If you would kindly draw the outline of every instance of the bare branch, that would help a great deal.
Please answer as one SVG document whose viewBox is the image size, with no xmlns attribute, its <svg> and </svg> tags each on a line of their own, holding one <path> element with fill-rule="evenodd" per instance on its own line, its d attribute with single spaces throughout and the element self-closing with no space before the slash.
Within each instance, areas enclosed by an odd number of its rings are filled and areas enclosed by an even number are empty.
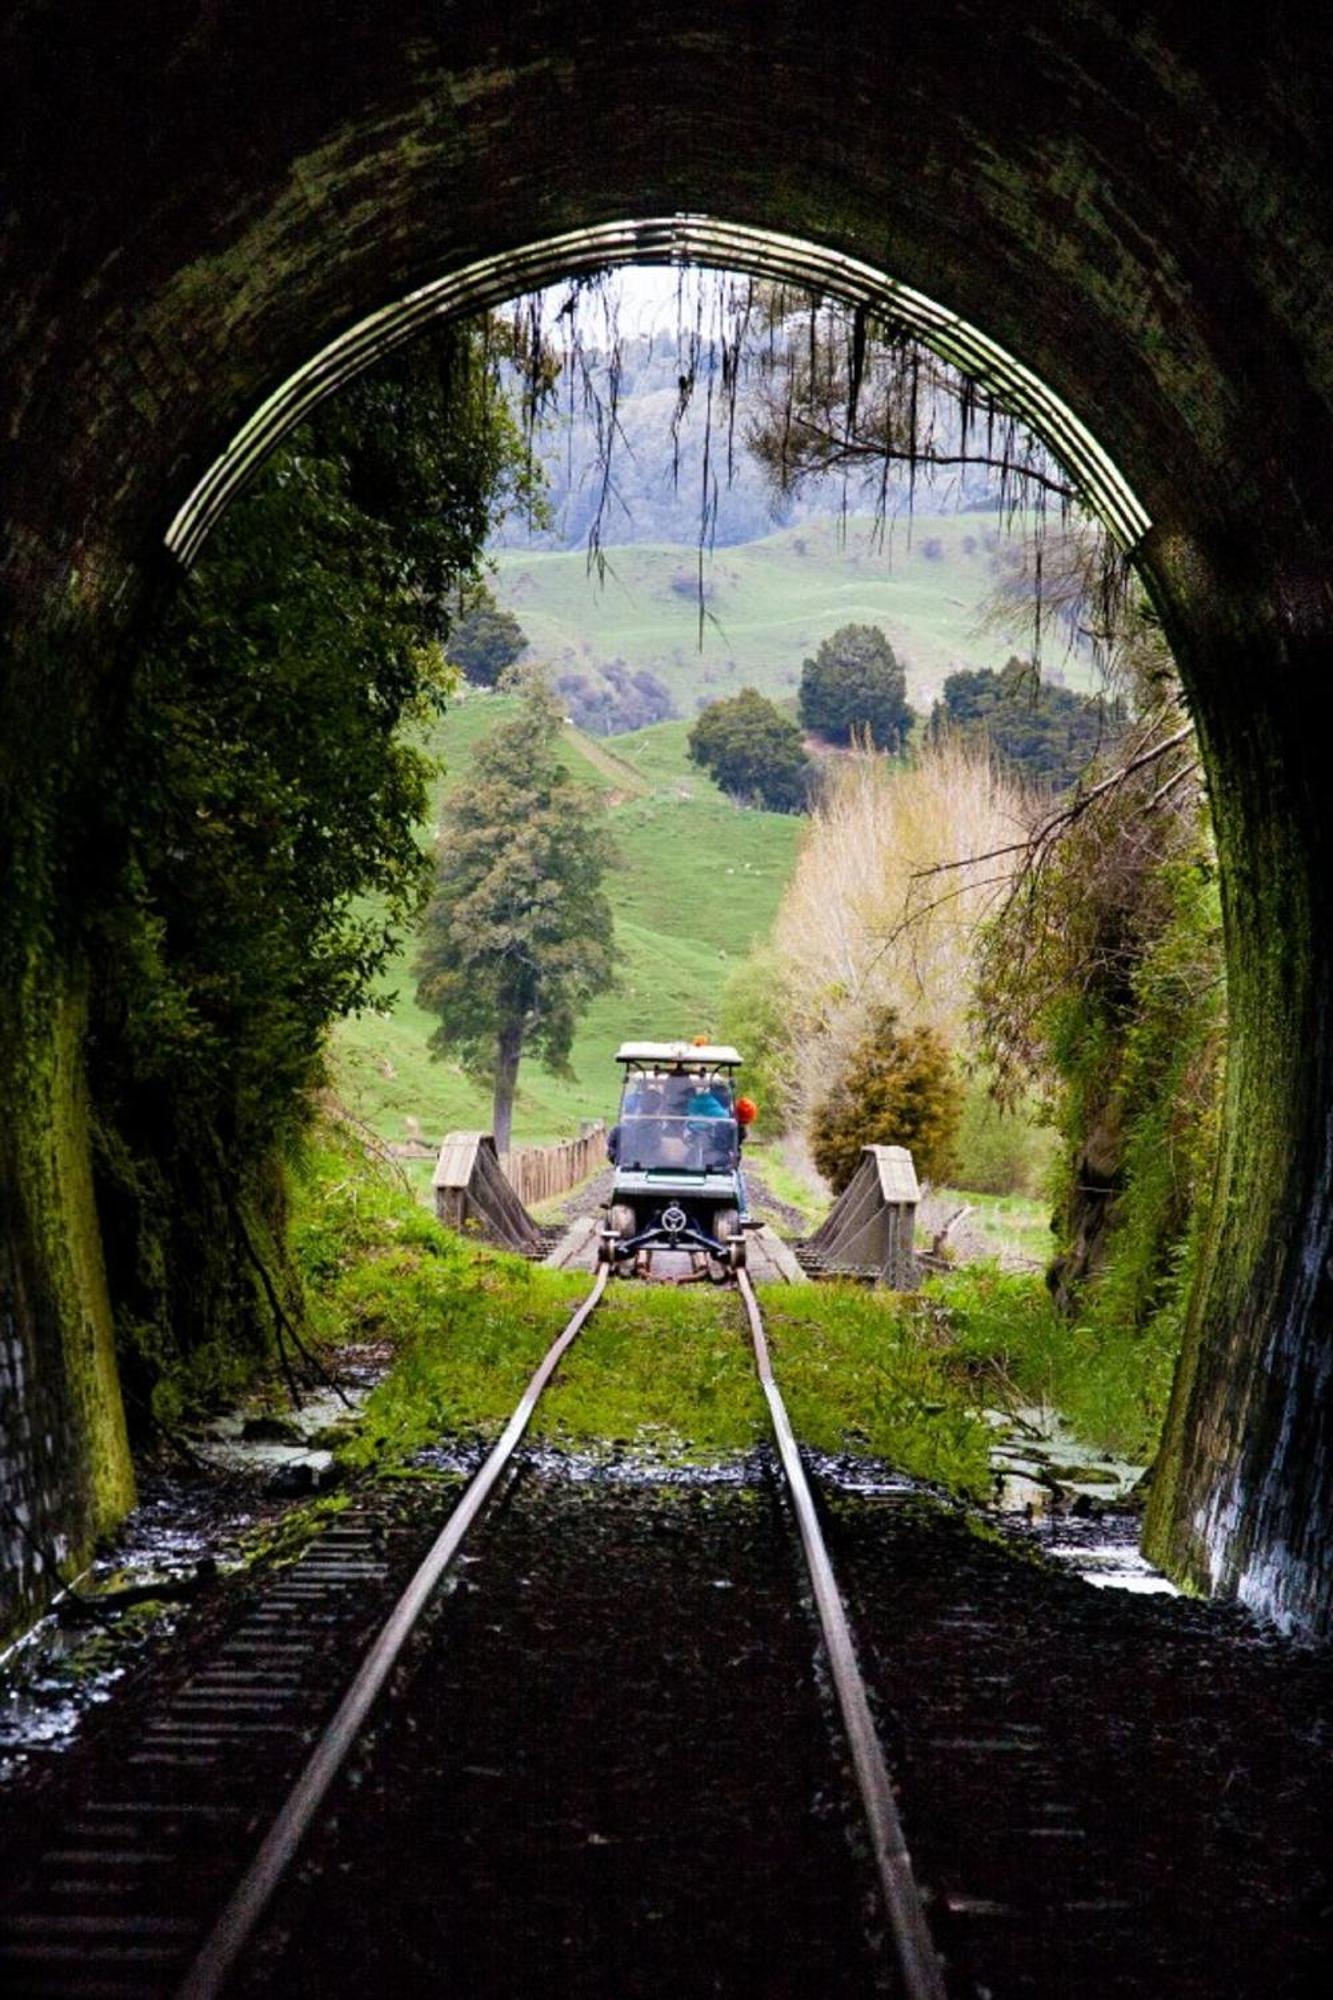
<svg viewBox="0 0 1333 2000">
<path fill-rule="evenodd" d="M 1061 833 L 1074 824 L 1099 799 L 1123 786 L 1137 771 L 1155 763 L 1193 735 L 1193 725 L 1188 723 L 1177 732 L 1126 761 L 1106 778 L 1074 798 L 1045 821 L 1031 834 L 1022 840 L 982 853 L 940 863 L 915 871 L 914 880 L 954 871 L 1046 847 Z"/>
</svg>

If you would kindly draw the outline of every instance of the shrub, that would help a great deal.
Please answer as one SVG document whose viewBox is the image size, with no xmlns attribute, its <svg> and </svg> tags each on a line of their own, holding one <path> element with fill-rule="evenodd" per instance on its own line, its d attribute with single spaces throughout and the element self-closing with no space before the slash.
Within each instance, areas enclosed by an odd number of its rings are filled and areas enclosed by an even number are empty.
<svg viewBox="0 0 1333 2000">
<path fill-rule="evenodd" d="M 1036 666 L 1013 656 L 999 673 L 989 669 L 959 671 L 945 679 L 942 700 L 934 705 L 929 730 L 935 738 L 951 729 L 959 730 L 968 742 L 985 744 L 1025 779 L 1056 791 L 1075 785 L 1092 760 L 1104 752 L 1125 731 L 1126 715 L 1123 702 L 1078 695 L 1042 676 Z"/>
<path fill-rule="evenodd" d="M 515 616 L 490 604 L 482 604 L 454 624 L 446 643 L 446 655 L 450 663 L 460 668 L 467 680 L 476 686 L 494 687 L 508 668 L 516 662 L 528 646 L 527 638 Z"/>
<path fill-rule="evenodd" d="M 883 631 L 874 626 L 850 624 L 842 627 L 821 643 L 815 656 L 803 662 L 798 707 L 804 725 L 830 741 L 845 743 L 866 736 L 877 749 L 901 749 L 915 718 L 907 703 L 905 673 Z"/>
<path fill-rule="evenodd" d="M 1000 1106 L 981 1077 L 974 1077 L 966 1084 L 953 1168 L 958 1187 L 982 1194 L 1040 1196 L 1047 1192 L 1059 1137 L 1049 1125 L 1039 1124 L 1025 1105 Z"/>
<path fill-rule="evenodd" d="M 845 1070 L 816 1111 L 811 1130 L 812 1151 L 818 1169 L 838 1193 L 850 1183 L 865 1144 L 893 1144 L 910 1148 L 919 1174 L 933 1180 L 947 1178 L 962 1110 L 963 1090 L 954 1072 L 948 1044 L 929 1027 L 900 1028 L 895 1010 L 883 1008 L 872 1016 L 867 1032 L 853 1050 Z"/>
<path fill-rule="evenodd" d="M 770 947 L 762 947 L 750 955 L 729 977 L 723 992 L 720 1023 L 722 1039 L 738 1048 L 744 1058 L 745 1092 L 759 1103 L 762 1135 L 769 1136 L 785 1130 L 793 1118 L 793 1053 L 790 1032 L 793 997 L 782 963 Z"/>
<path fill-rule="evenodd" d="M 799 812 L 806 807 L 810 769 L 798 729 L 766 698 L 748 686 L 735 697 L 709 704 L 687 736 L 690 760 L 708 770 L 720 788 L 745 802 L 754 801 L 775 812 Z"/>
</svg>

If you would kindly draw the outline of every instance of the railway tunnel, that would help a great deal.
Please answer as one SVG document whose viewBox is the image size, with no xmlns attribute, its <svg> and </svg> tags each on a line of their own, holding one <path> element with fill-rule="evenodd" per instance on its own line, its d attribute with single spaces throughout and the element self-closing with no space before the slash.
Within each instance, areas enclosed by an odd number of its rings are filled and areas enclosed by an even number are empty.
<svg viewBox="0 0 1333 2000">
<path fill-rule="evenodd" d="M 71 16 L 48 0 L 7 9 L 2 52 L 14 107 L 5 122 L 3 680 L 0 684 L 0 1105 L 0 1382 L 7 1623 L 126 1506 L 131 1489 L 90 1171 L 79 906 L 97 887 L 76 831 L 144 624 L 229 486 L 282 423 L 285 384 L 316 394 L 405 323 L 399 303 L 477 305 L 588 264 L 703 251 L 709 230 L 732 230 L 733 265 L 907 289 L 945 324 L 978 330 L 1041 396 L 1053 444 L 1094 440 L 1095 475 L 1167 627 L 1203 743 L 1223 871 L 1231 1025 L 1225 1141 L 1204 1261 L 1148 1521 L 1149 1550 L 1177 1575 L 1315 1633 L 1333 1625 L 1329 1327 L 1333 1304 L 1333 801 L 1315 707 L 1333 664 L 1333 349 L 1326 338 L 1333 281 L 1333 31 L 1315 14 L 1280 5 L 1234 26 L 1176 0 L 1120 11 L 1078 0 L 1034 0 L 1020 14 L 967 0 L 908 10 L 855 0 L 825 8 L 648 0 L 630 13 L 589 0 L 515 0 L 488 10 L 441 0 L 371 0 L 357 9 L 165 0 Z"/>
</svg>

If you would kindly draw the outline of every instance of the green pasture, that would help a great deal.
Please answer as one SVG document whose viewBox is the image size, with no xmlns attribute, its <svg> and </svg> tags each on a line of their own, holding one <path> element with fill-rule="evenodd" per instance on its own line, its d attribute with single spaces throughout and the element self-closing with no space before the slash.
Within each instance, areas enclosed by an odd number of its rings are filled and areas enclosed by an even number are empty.
<svg viewBox="0 0 1333 2000">
<path fill-rule="evenodd" d="M 665 724 L 602 744 L 570 729 L 565 754 L 580 778 L 602 792 L 609 806 L 618 860 L 608 881 L 620 951 L 619 990 L 597 998 L 579 1026 L 569 1078 L 549 1077 L 535 1061 L 523 1063 L 515 1109 L 515 1134 L 528 1143 L 567 1136 L 586 1118 L 613 1114 L 617 1084 L 611 1055 L 626 1036 L 669 1037 L 714 1031 L 721 988 L 732 966 L 771 925 L 795 854 L 801 823 L 793 817 L 738 809 L 686 758 L 684 724 Z M 490 1119 L 489 1093 L 468 1080 L 454 1064 L 433 1060 L 427 1044 L 435 1021 L 415 1005 L 410 942 L 385 977 L 382 1004 L 338 1025 L 331 1039 L 330 1062 L 335 1089 L 344 1106 L 390 1142 L 407 1138 L 412 1119 L 430 1141 L 449 1129 L 486 1127 Z M 511 707 L 509 697 L 472 693 L 454 704 L 431 732 L 430 748 L 446 762 L 441 794 L 465 777 L 475 745 Z"/>
<path fill-rule="evenodd" d="M 909 699 L 927 711 L 948 674 L 961 668 L 1000 667 L 1011 652 L 1030 653 L 1032 632 L 1018 619 L 1006 630 L 982 631 L 982 605 L 999 581 L 1010 543 L 998 534 L 996 515 L 960 513 L 895 522 L 880 535 L 871 516 L 830 517 L 779 530 L 755 542 L 716 548 L 705 560 L 706 615 L 700 637 L 694 548 L 674 544 L 636 543 L 611 550 L 604 577 L 590 569 L 584 552 L 496 551 L 493 587 L 498 601 L 520 619 L 537 658 L 555 673 L 587 672 L 617 657 L 634 669 L 650 668 L 671 686 L 679 715 L 692 718 L 699 704 L 750 684 L 773 696 L 795 693 L 803 661 L 830 632 L 849 622 L 877 624 L 885 631 L 906 668 Z M 1088 664 L 1047 639 L 1047 664 L 1074 685 L 1088 685 Z"/>
</svg>

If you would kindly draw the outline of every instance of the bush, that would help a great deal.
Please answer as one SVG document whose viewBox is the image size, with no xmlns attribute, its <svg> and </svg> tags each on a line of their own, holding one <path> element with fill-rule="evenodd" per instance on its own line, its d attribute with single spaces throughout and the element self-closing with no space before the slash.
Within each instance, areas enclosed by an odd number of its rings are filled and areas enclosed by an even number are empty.
<svg viewBox="0 0 1333 2000">
<path fill-rule="evenodd" d="M 935 738 L 949 728 L 960 730 L 969 743 L 988 743 L 997 756 L 1027 779 L 1058 792 L 1076 784 L 1094 758 L 1106 751 L 1125 730 L 1126 716 L 1123 702 L 1080 696 L 1042 677 L 1035 665 L 1013 656 L 999 673 L 989 669 L 959 671 L 945 679 L 942 700 L 933 708 L 929 729 Z"/>
<path fill-rule="evenodd" d="M 815 1164 L 837 1193 L 846 1188 L 856 1169 L 863 1146 L 870 1144 L 901 1145 L 911 1150 L 918 1173 L 929 1180 L 947 1179 L 953 1164 L 953 1151 L 962 1111 L 963 1095 L 945 1040 L 929 1027 L 900 1029 L 896 1012 L 884 1007 L 873 1014 L 868 1032 L 855 1047 L 844 1072 L 815 1113 L 810 1136 Z"/>
<path fill-rule="evenodd" d="M 745 1092 L 759 1104 L 761 1132 L 767 1138 L 785 1130 L 792 1120 L 794 1050 L 792 1020 L 795 999 L 781 961 L 769 946 L 752 953 L 729 977 L 723 992 L 720 1024 L 722 1040 L 736 1046 L 744 1059 Z"/>
<path fill-rule="evenodd" d="M 784 718 L 772 702 L 748 686 L 737 696 L 708 705 L 687 736 L 690 760 L 708 770 L 721 788 L 744 802 L 755 802 L 775 812 L 797 812 L 806 809 L 811 768 L 796 725 Z"/>
<path fill-rule="evenodd" d="M 848 743 L 855 737 L 867 737 L 877 749 L 900 750 L 916 718 L 907 703 L 905 673 L 884 633 L 876 626 L 848 624 L 820 643 L 816 656 L 803 662 L 798 709 L 804 726 L 833 742 Z"/>
<path fill-rule="evenodd" d="M 555 691 L 571 721 L 588 734 L 606 736 L 636 730 L 673 717 L 675 710 L 670 688 L 650 670 L 632 671 L 623 660 L 614 659 L 589 676 L 579 672 L 567 673 L 555 681 Z"/>
<path fill-rule="evenodd" d="M 470 612 L 455 624 L 446 641 L 446 655 L 450 663 L 458 667 L 471 684 L 493 688 L 507 669 L 517 661 L 529 643 L 515 615 L 492 605 L 482 605 Z"/>
</svg>

